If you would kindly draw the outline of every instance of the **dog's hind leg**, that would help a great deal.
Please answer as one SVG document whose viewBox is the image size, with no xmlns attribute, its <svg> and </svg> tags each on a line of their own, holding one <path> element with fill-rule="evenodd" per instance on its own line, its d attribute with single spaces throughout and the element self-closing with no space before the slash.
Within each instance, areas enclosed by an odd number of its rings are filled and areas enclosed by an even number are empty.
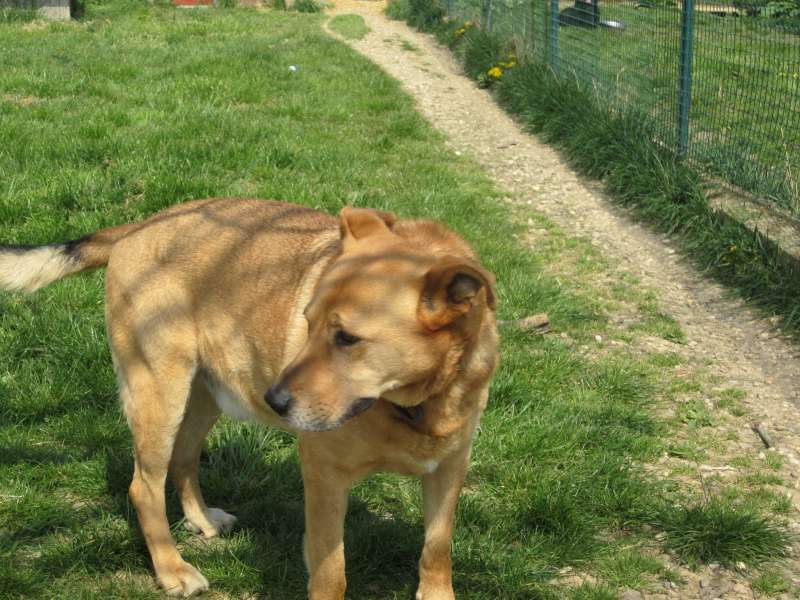
<svg viewBox="0 0 800 600">
<path fill-rule="evenodd" d="M 170 476 L 180 496 L 187 528 L 196 533 L 202 533 L 205 537 L 210 538 L 226 532 L 235 524 L 237 518 L 220 509 L 206 507 L 199 484 L 198 473 L 200 456 L 205 436 L 220 416 L 220 410 L 202 380 L 195 378 L 185 415 L 175 442 L 170 467 Z"/>
<path fill-rule="evenodd" d="M 188 596 L 208 589 L 208 581 L 198 570 L 183 560 L 175 545 L 168 524 L 165 499 L 165 484 L 175 442 L 183 420 L 189 397 L 194 370 L 194 362 L 184 356 L 164 352 L 157 365 L 152 361 L 138 360 L 135 353 L 129 353 L 123 362 L 118 360 L 120 376 L 122 402 L 132 431 L 135 451 L 135 464 L 133 480 L 130 487 L 130 497 L 135 507 L 159 583 L 169 595 Z"/>
</svg>

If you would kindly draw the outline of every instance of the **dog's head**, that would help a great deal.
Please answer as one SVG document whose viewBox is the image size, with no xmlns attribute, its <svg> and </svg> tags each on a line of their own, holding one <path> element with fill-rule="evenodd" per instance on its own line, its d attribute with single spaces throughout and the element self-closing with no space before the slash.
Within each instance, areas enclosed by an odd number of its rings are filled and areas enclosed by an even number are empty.
<svg viewBox="0 0 800 600">
<path fill-rule="evenodd" d="M 308 338 L 303 348 L 267 393 L 264 400 L 295 429 L 314 431 L 333 429 L 368 408 L 381 397 L 401 406 L 413 406 L 423 401 L 442 368 L 458 368 L 446 362 L 454 348 L 461 347 L 478 334 L 484 311 L 495 307 L 494 277 L 473 260 L 451 256 L 434 257 L 411 245 L 392 231 L 395 219 L 393 214 L 363 209 L 345 208 L 341 214 L 342 254 L 323 275 L 305 313 L 308 324 Z"/>
</svg>

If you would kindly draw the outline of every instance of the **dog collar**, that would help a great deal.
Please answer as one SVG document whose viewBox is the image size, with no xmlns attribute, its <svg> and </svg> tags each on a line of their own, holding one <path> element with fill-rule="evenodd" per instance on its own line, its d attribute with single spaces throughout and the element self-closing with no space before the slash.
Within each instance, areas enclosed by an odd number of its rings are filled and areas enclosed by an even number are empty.
<svg viewBox="0 0 800 600">
<path fill-rule="evenodd" d="M 392 405 L 398 418 L 407 424 L 412 427 L 417 427 L 421 425 L 424 415 L 424 410 L 422 404 L 410 407 L 405 407 L 394 404 Z"/>
</svg>

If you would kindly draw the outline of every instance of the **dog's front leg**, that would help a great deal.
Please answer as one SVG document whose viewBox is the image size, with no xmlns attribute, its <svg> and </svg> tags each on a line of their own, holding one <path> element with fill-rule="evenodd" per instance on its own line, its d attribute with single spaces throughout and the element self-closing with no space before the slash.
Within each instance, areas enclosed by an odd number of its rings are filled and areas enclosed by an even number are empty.
<svg viewBox="0 0 800 600">
<path fill-rule="evenodd" d="M 441 462 L 437 469 L 432 473 L 422 477 L 423 497 L 425 525 L 425 541 L 419 565 L 420 581 L 415 600 L 455 600 L 452 583 L 451 542 L 455 511 L 469 461 L 471 442 L 461 449 Z"/>
<path fill-rule="evenodd" d="M 314 459 L 312 453 L 304 450 L 301 442 L 301 451 L 305 504 L 305 533 L 304 546 L 306 565 L 309 572 L 309 600 L 343 600 L 346 587 L 343 533 L 350 481 L 334 467 L 325 465 Z"/>
</svg>

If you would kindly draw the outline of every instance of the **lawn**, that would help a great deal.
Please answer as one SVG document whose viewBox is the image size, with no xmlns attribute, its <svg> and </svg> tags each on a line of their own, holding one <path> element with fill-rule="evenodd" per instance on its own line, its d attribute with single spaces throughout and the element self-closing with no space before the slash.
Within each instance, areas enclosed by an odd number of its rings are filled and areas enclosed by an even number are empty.
<svg viewBox="0 0 800 600">
<path fill-rule="evenodd" d="M 607 264 L 588 244 L 567 237 L 548 221 L 537 222 L 547 239 L 532 252 L 520 238 L 525 226 L 473 163 L 450 152 L 394 81 L 369 62 L 322 32 L 320 15 L 246 9 L 189 11 L 125 0 L 89 4 L 82 22 L 60 23 L 8 19 L 0 25 L 0 220 L 2 243 L 41 243 L 74 238 L 103 226 L 138 219 L 182 200 L 212 196 L 274 197 L 336 212 L 345 204 L 394 210 L 401 216 L 444 220 L 470 240 L 496 276 L 503 319 L 548 312 L 554 331 L 542 337 L 513 327 L 503 329 L 502 362 L 478 436 L 454 536 L 454 581 L 460 597 L 480 600 L 544 598 L 608 599 L 627 586 L 647 587 L 665 579 L 680 581 L 664 557 L 689 565 L 702 561 L 769 565 L 783 553 L 788 539 L 780 517 L 789 510 L 765 489 L 735 485 L 711 501 L 676 481 L 657 481 L 644 467 L 666 452 L 703 455 L 713 417 L 701 400 L 721 385 L 694 374 L 674 352 L 642 350 L 635 341 L 645 335 L 682 344 L 680 328 L 634 280 L 606 274 Z M 132 467 L 131 438 L 119 409 L 103 324 L 103 275 L 98 273 L 65 281 L 32 296 L 0 294 L 0 594 L 5 598 L 156 598 L 149 559 L 127 493 Z M 284 432 L 223 420 L 211 434 L 200 470 L 207 501 L 239 516 L 239 525 L 229 537 L 204 544 L 182 528 L 177 500 L 169 491 L 170 518 L 184 556 L 210 578 L 213 598 L 252 597 L 295 600 L 304 596 L 306 578 L 301 556 L 302 492 L 294 439 Z M 415 480 L 381 474 L 362 483 L 352 493 L 346 536 L 350 599 L 412 598 L 423 534 L 419 486 Z M 632 323 L 624 328 L 610 322 L 608 312 L 623 301 L 634 306 Z M 559 577 L 566 569 L 594 574 L 598 581 L 576 585 Z M 661 409 L 679 399 L 692 407 L 667 418 Z M 782 579 L 765 570 L 765 582 L 778 588 Z M 759 543 L 730 540 L 740 530 Z M 696 427 L 690 436 L 675 436 L 680 427 Z"/>
<path fill-rule="evenodd" d="M 800 213 L 800 34 L 769 25 L 765 19 L 732 16 L 724 17 L 698 11 L 695 16 L 694 70 L 689 135 L 689 157 L 733 183 L 768 198 L 794 213 Z M 624 32 L 606 28 L 558 27 L 558 44 L 561 74 L 574 73 L 591 88 L 600 86 L 606 98 L 648 114 L 657 126 L 660 141 L 677 148 L 676 125 L 681 26 L 681 9 L 658 1 L 653 8 L 637 8 L 634 2 L 600 1 L 601 19 L 624 22 Z M 516 37 L 543 59 L 549 49 L 551 35 L 547 0 L 525 0 L 494 2 L 493 31 L 507 39 Z M 481 19 L 479 0 L 450 0 L 453 15 L 465 19 Z M 561 11 L 574 3 L 562 1 L 559 5 Z"/>
</svg>

